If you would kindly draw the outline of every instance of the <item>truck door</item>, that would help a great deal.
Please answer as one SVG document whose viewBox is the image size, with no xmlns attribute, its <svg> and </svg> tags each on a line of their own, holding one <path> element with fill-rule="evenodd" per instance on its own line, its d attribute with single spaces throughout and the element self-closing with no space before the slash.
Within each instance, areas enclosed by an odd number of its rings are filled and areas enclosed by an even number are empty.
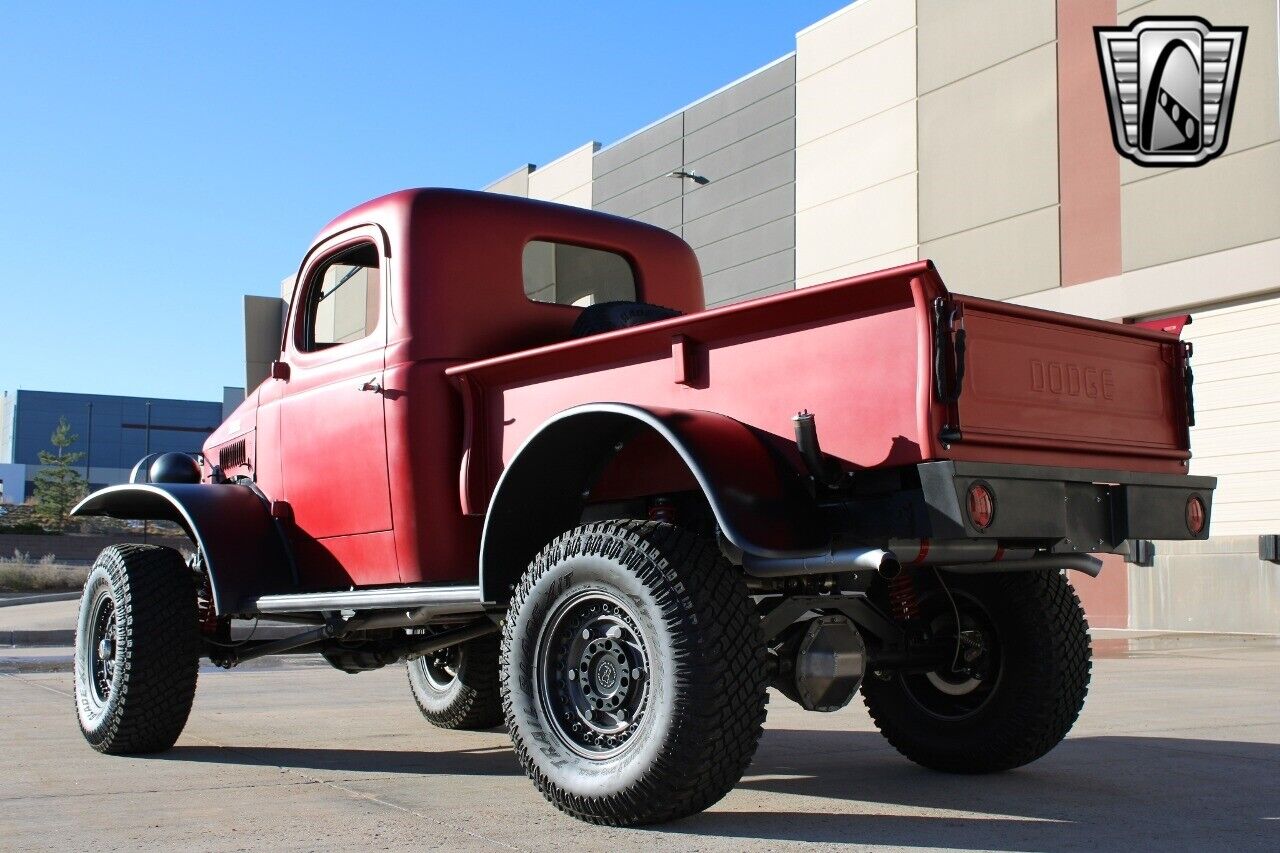
<svg viewBox="0 0 1280 853">
<path fill-rule="evenodd" d="M 289 317 L 284 353 L 287 375 L 280 402 L 280 436 L 283 489 L 293 517 L 302 585 L 313 588 L 395 583 L 399 578 L 393 542 L 383 401 L 384 352 L 386 341 L 386 272 L 376 236 L 356 230 L 320 248 L 304 268 Z"/>
</svg>

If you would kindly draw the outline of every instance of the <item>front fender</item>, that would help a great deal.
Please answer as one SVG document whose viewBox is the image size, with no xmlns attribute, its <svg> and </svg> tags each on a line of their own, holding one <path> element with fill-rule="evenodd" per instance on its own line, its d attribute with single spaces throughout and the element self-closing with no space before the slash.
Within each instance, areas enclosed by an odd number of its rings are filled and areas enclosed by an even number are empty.
<svg viewBox="0 0 1280 853">
<path fill-rule="evenodd" d="M 168 484 L 130 484 L 107 487 L 88 496 L 71 511 L 72 516 L 104 516 L 129 520 L 166 520 L 178 524 L 201 550 L 208 571 L 217 615 L 222 616 L 250 613 L 259 595 L 283 592 L 292 589 L 286 549 L 266 506 L 258 495 L 244 485 Z"/>
<path fill-rule="evenodd" d="M 577 525 L 581 514 L 583 494 L 618 445 L 639 430 L 650 430 L 670 445 L 689 470 L 708 503 L 724 539 L 745 554 L 763 557 L 808 557 L 828 552 L 831 540 L 813 500 L 794 468 L 754 429 L 730 417 L 713 412 L 645 407 L 615 403 L 599 403 L 571 408 L 551 418 L 527 439 L 503 471 L 491 498 L 481 544 L 480 584 L 486 602 L 501 602 L 534 555 L 555 536 Z"/>
</svg>

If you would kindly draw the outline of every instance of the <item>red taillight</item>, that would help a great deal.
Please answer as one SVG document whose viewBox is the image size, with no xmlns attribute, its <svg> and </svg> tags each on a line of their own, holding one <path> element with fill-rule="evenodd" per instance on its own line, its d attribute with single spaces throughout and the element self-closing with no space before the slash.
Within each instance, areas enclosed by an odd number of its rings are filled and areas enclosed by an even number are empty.
<svg viewBox="0 0 1280 853">
<path fill-rule="evenodd" d="M 1191 495 L 1187 500 L 1185 513 L 1186 525 L 1192 535 L 1199 535 L 1204 531 L 1207 513 L 1203 500 L 1197 495 Z"/>
<path fill-rule="evenodd" d="M 995 510 L 995 498 L 989 486 L 980 482 L 975 482 L 969 487 L 967 495 L 967 509 L 970 520 L 975 527 L 983 530 L 989 527 L 993 521 Z"/>
</svg>

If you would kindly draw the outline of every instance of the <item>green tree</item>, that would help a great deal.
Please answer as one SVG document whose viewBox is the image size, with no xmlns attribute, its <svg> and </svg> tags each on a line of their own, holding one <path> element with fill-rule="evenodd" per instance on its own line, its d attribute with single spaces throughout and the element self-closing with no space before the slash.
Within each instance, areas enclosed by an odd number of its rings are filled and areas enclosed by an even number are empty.
<svg viewBox="0 0 1280 853">
<path fill-rule="evenodd" d="M 87 492 L 87 484 L 83 476 L 72 466 L 83 458 L 85 454 L 80 452 L 68 452 L 68 448 L 78 440 L 78 436 L 71 433 L 69 422 L 62 416 L 50 439 L 55 452 L 41 451 L 38 459 L 43 467 L 34 477 L 34 493 L 37 512 L 47 528 L 61 530 L 66 526 L 70 510 Z"/>
</svg>

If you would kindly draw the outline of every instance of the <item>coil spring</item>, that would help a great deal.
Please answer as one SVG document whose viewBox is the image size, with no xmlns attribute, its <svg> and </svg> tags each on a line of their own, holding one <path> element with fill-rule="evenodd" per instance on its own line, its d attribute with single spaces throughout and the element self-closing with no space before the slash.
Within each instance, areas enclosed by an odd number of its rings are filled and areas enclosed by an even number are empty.
<svg viewBox="0 0 1280 853">
<path fill-rule="evenodd" d="M 902 621 L 911 621 L 919 616 L 919 601 L 915 588 L 911 572 L 905 569 L 888 581 L 891 614 Z"/>
</svg>

